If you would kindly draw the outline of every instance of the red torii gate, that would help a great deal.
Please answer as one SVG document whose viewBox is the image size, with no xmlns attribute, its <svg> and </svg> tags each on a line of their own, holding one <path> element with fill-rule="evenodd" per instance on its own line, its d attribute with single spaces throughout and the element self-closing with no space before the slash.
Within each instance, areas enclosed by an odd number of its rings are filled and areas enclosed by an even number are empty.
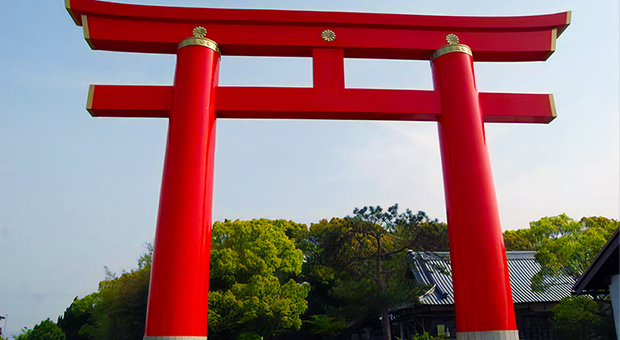
<svg viewBox="0 0 620 340">
<path fill-rule="evenodd" d="M 132 5 L 90 0 L 66 0 L 66 7 L 76 24 L 83 27 L 85 39 L 92 49 L 132 52 L 177 54 L 174 86 L 130 86 L 90 85 L 86 109 L 95 117 L 169 117 L 169 128 L 150 285 L 145 339 L 206 339 L 215 133 L 216 118 L 399 120 L 438 121 L 449 231 L 457 324 L 457 339 L 486 339 L 518 340 L 505 254 L 494 187 L 484 133 L 484 122 L 548 123 L 556 117 L 552 94 L 478 93 L 474 82 L 473 61 L 545 61 L 554 51 L 557 38 L 570 23 L 570 12 L 528 17 L 462 17 L 294 11 L 187 8 Z M 225 55 L 313 57 L 313 88 L 237 87 L 217 86 L 220 52 Z M 360 89 L 347 89 L 344 85 L 344 57 L 394 59 L 431 60 L 435 91 Z"/>
</svg>

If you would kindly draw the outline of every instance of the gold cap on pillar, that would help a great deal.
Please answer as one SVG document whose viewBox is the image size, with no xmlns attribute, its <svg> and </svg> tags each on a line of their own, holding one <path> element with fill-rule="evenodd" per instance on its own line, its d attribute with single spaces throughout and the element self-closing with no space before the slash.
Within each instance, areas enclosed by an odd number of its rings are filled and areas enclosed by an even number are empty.
<svg viewBox="0 0 620 340">
<path fill-rule="evenodd" d="M 201 26 L 196 26 L 192 32 L 193 36 L 182 41 L 178 44 L 177 50 L 182 48 L 186 46 L 194 45 L 203 46 L 211 49 L 217 52 L 221 55 L 218 45 L 216 42 L 210 39 L 206 38 L 206 34 L 207 32 L 205 28 Z"/>
<path fill-rule="evenodd" d="M 473 57 L 473 53 L 469 46 L 465 45 L 459 43 L 459 37 L 455 34 L 451 33 L 446 36 L 446 40 L 448 44 L 441 48 L 432 52 L 430 58 L 431 62 L 432 61 L 445 54 L 450 53 L 456 52 L 465 53 Z"/>
</svg>

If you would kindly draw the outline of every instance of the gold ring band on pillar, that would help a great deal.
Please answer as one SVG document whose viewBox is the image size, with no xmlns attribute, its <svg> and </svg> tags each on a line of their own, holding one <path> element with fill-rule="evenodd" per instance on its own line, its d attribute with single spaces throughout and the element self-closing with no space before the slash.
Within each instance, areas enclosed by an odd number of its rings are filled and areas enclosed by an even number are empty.
<svg viewBox="0 0 620 340">
<path fill-rule="evenodd" d="M 430 60 L 432 61 L 445 54 L 456 52 L 463 53 L 465 53 L 473 57 L 473 55 L 472 51 L 469 46 L 461 44 L 450 44 L 452 45 L 447 45 L 439 49 L 432 52 L 431 54 L 431 58 Z"/>
<path fill-rule="evenodd" d="M 203 46 L 211 49 L 217 52 L 221 55 L 219 48 L 217 43 L 210 39 L 201 37 L 191 37 L 186 39 L 179 43 L 177 50 L 178 50 L 186 46 L 194 45 Z"/>
</svg>

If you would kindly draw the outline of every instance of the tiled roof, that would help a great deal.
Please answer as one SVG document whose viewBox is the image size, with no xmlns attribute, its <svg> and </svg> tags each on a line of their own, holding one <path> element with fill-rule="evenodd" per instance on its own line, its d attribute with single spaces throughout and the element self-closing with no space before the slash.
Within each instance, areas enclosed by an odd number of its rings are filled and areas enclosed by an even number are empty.
<svg viewBox="0 0 620 340">
<path fill-rule="evenodd" d="M 514 303 L 549 302 L 557 302 L 563 298 L 571 295 L 571 289 L 576 281 L 568 276 L 553 279 L 544 292 L 536 292 L 531 289 L 531 279 L 540 269 L 540 265 L 534 257 L 535 251 L 508 251 L 507 256 L 512 294 Z M 413 261 L 412 271 L 417 281 L 431 287 L 426 293 L 419 298 L 420 302 L 425 305 L 447 305 L 454 304 L 454 299 L 450 269 L 449 253 L 445 252 L 428 253 L 408 252 Z"/>
</svg>

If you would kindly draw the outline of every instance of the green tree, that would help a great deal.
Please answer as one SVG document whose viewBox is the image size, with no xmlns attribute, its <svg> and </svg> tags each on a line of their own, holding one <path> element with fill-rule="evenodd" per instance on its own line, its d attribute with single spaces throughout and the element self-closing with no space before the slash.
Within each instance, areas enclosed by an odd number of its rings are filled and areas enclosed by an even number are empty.
<svg viewBox="0 0 620 340">
<path fill-rule="evenodd" d="M 251 338 L 253 333 L 267 338 L 301 327 L 302 323 L 300 316 L 307 308 L 306 298 L 310 289 L 308 284 L 299 283 L 294 280 L 301 272 L 303 259 L 302 252 L 295 247 L 295 242 L 287 236 L 287 232 L 292 236 L 301 232 L 300 225 L 288 221 L 259 219 L 248 221 L 227 221 L 214 223 L 212 233 L 209 307 L 209 329 L 210 339 L 234 339 L 241 336 Z"/>
<path fill-rule="evenodd" d="M 529 229 L 519 229 L 517 230 L 508 230 L 504 231 L 503 236 L 506 251 L 530 251 L 534 250 L 534 246 L 529 238 Z"/>
<path fill-rule="evenodd" d="M 75 298 L 71 305 L 66 309 L 63 315 L 58 318 L 58 326 L 62 329 L 66 336 L 66 340 L 89 340 L 94 338 L 89 333 L 89 329 L 95 327 L 96 321 L 93 313 L 94 309 L 94 305 L 97 298 L 96 293 L 88 295 L 81 299 Z"/>
<path fill-rule="evenodd" d="M 342 318 L 334 317 L 327 316 L 327 315 L 318 314 L 316 315 L 311 315 L 309 319 L 305 321 L 311 333 L 316 334 L 320 336 L 324 339 L 332 339 L 336 337 L 346 326 L 345 322 Z"/>
<path fill-rule="evenodd" d="M 619 221 L 602 217 L 583 217 L 579 222 L 564 214 L 556 216 L 544 217 L 537 221 L 531 222 L 528 229 L 511 230 L 504 232 L 504 240 L 507 250 L 536 250 L 535 256 L 542 268 L 533 276 L 531 284 L 534 291 L 542 291 L 555 284 L 565 282 L 563 276 L 568 275 L 576 279 L 585 271 L 601 248 L 614 231 L 618 228 Z M 588 297 L 576 296 L 563 299 L 554 310 L 554 322 L 561 339 L 609 339 L 608 333 L 613 334 L 614 330 L 609 330 L 607 319 L 610 313 L 602 312 L 607 304 L 603 301 L 595 301 Z"/>
<path fill-rule="evenodd" d="M 598 338 L 596 331 L 600 323 L 599 307 L 596 302 L 589 298 L 584 296 L 572 296 L 563 299 L 556 306 L 553 311 L 554 315 L 553 319 L 554 325 L 558 333 L 560 339 L 567 340 L 593 340 Z"/>
<path fill-rule="evenodd" d="M 48 318 L 47 319 L 36 325 L 31 329 L 24 328 L 21 334 L 14 338 L 17 340 L 65 340 L 65 335 L 60 327 Z"/>
<path fill-rule="evenodd" d="M 306 229 L 305 225 L 283 220 L 262 220 L 214 222 L 213 231 L 209 305 L 209 334 L 211 339 L 223 339 L 265 337 L 281 334 L 291 329 L 299 329 L 302 323 L 300 316 L 307 308 L 306 297 L 310 288 L 308 284 L 298 284 L 295 280 L 300 271 L 303 259 L 301 251 L 294 244 L 299 240 L 303 240 Z M 151 244 L 146 243 L 147 251 L 138 258 L 138 268 L 117 276 L 106 267 L 106 279 L 100 282 L 98 291 L 81 299 L 76 299 L 59 319 L 59 324 L 64 328 L 71 339 L 141 339 L 144 334 L 149 282 L 153 248 Z"/>
<path fill-rule="evenodd" d="M 362 237 L 371 238 L 373 242 L 371 250 L 374 263 L 374 272 L 371 276 L 376 285 L 376 292 L 373 297 L 380 312 L 382 324 L 384 339 L 391 340 L 391 330 L 389 314 L 389 308 L 412 301 L 421 293 L 421 287 L 405 276 L 409 271 L 410 263 L 405 251 L 412 249 L 423 251 L 439 250 L 438 247 L 448 247 L 447 243 L 443 245 L 436 245 L 437 238 L 444 230 L 447 237 L 447 228 L 441 228 L 437 220 L 432 220 L 422 211 L 415 213 L 408 209 L 403 213 L 398 214 L 398 205 L 394 204 L 384 212 L 380 206 L 375 207 L 369 206 L 354 210 L 353 220 L 361 222 L 354 227 L 353 233 Z M 440 240 L 448 240 L 440 236 Z M 429 233 L 436 231 L 440 233 Z M 373 306 L 372 302 L 368 305 Z"/>
<path fill-rule="evenodd" d="M 432 336 L 427 332 L 425 330 L 422 334 L 412 337 L 411 340 L 444 340 L 446 339 L 444 335 Z"/>
<path fill-rule="evenodd" d="M 564 275 L 568 275 L 576 279 L 585 271 L 598 252 L 619 225 L 619 221 L 602 217 L 583 217 L 579 222 L 564 214 L 556 216 L 544 217 L 537 221 L 531 222 L 529 229 L 508 230 L 503 233 L 506 250 L 527 250 L 536 251 L 535 257 L 541 266 L 540 270 L 532 279 L 532 288 L 536 291 L 541 291 L 561 280 Z"/>
<path fill-rule="evenodd" d="M 329 317 L 344 317 L 348 323 L 369 316 L 373 318 L 380 314 L 384 339 L 391 339 L 388 309 L 406 303 L 410 303 L 422 293 L 422 288 L 406 275 L 410 272 L 410 263 L 406 251 L 412 249 L 423 251 L 448 250 L 446 225 L 429 219 L 424 212 L 412 213 L 409 209 L 404 213 L 398 214 L 398 206 L 394 205 L 385 211 L 380 207 L 366 207 L 354 210 L 354 216 L 321 221 L 310 228 L 304 250 L 306 261 L 304 265 L 304 277 L 314 287 L 309 299 L 312 303 L 309 315 L 323 315 Z M 442 237 L 442 241 L 437 241 L 436 236 Z M 312 322 L 313 327 L 321 323 Z"/>
<path fill-rule="evenodd" d="M 309 305 L 306 314 L 310 316 L 305 325 L 305 330 L 318 335 L 329 338 L 331 333 L 340 333 L 346 326 L 345 319 L 340 312 L 341 300 L 333 294 L 333 288 L 340 275 L 338 264 L 346 259 L 348 247 L 342 246 L 348 242 L 347 226 L 342 219 L 333 218 L 329 221 L 323 220 L 316 224 L 312 224 L 300 246 L 304 255 L 304 261 L 302 269 L 302 277 L 312 288 L 308 296 Z"/>
<path fill-rule="evenodd" d="M 95 339 L 99 340 L 110 339 L 120 340 L 129 339 L 141 339 L 144 335 L 151 263 L 153 248 L 150 243 L 145 243 L 147 251 L 138 258 L 138 268 L 124 273 L 118 277 L 105 266 L 106 279 L 100 282 L 98 291 L 81 299 L 75 300 L 59 320 L 59 324 L 64 328 L 69 339 Z"/>
<path fill-rule="evenodd" d="M 530 230 L 534 231 L 537 252 L 535 256 L 542 268 L 532 279 L 532 287 L 536 290 L 543 290 L 563 275 L 569 275 L 576 279 L 585 271 L 601 248 L 619 225 L 618 221 L 601 217 L 584 217 L 580 221 L 576 221 L 563 214 L 556 217 L 546 217 L 534 222 L 530 223 Z"/>
<path fill-rule="evenodd" d="M 146 242 L 144 245 L 147 250 L 147 251 L 139 256 L 138 263 L 138 269 L 150 268 L 151 267 L 153 255 L 154 247 L 152 243 Z"/>
<path fill-rule="evenodd" d="M 107 279 L 100 282 L 93 310 L 93 314 L 96 320 L 96 325 L 88 328 L 85 333 L 97 339 L 116 339 L 121 340 L 138 339 L 143 338 L 146 320 L 146 311 L 150 273 L 150 266 L 124 273 L 118 277 L 108 271 Z"/>
</svg>

